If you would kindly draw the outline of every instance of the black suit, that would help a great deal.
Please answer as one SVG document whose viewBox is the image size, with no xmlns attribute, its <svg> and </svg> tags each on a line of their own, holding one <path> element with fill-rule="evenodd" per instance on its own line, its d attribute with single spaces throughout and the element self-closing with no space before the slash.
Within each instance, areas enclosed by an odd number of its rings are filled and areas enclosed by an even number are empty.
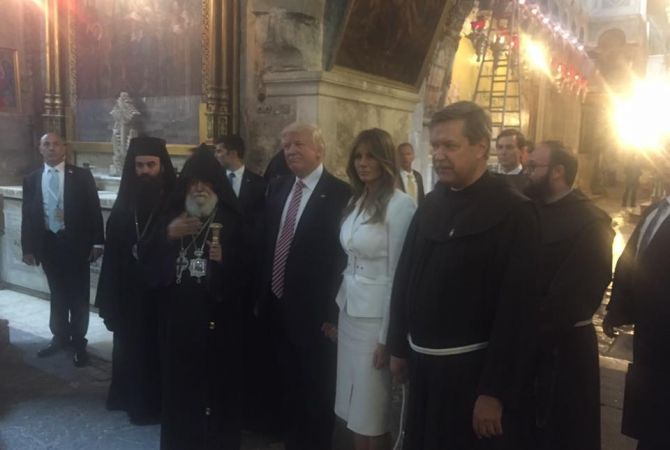
<svg viewBox="0 0 670 450">
<path fill-rule="evenodd" d="M 649 214 L 659 206 L 654 204 L 643 216 L 628 242 L 616 266 L 612 295 L 608 308 L 607 320 L 613 325 L 634 324 L 633 361 L 629 368 L 626 383 L 623 418 L 623 433 L 640 440 L 640 449 L 670 448 L 670 438 L 667 434 L 667 417 L 660 408 L 670 402 L 670 389 L 667 382 L 670 375 L 670 301 L 667 296 L 670 291 L 670 278 L 667 271 L 670 266 L 670 217 L 661 223 L 646 248 L 638 254 L 638 246 L 641 230 Z"/>
<path fill-rule="evenodd" d="M 259 294 L 259 283 L 257 283 L 262 267 L 261 262 L 263 258 L 263 222 L 267 182 L 259 175 L 245 168 L 241 179 L 238 199 L 243 215 L 243 225 L 241 235 L 244 251 L 240 253 L 243 270 L 240 278 L 236 280 L 242 291 L 243 351 L 244 377 L 242 381 L 244 398 L 243 408 L 244 427 L 253 431 L 266 432 L 276 431 L 278 417 L 272 409 L 276 406 L 272 401 L 277 394 L 266 381 L 267 360 L 269 356 L 267 340 L 272 338 L 266 335 L 268 330 L 261 323 L 254 313 L 254 306 Z"/>
<path fill-rule="evenodd" d="M 71 339 L 74 346 L 81 348 L 86 344 L 85 335 L 88 329 L 90 276 L 88 259 L 93 246 L 104 243 L 103 221 L 94 179 L 88 170 L 65 164 L 63 200 L 64 206 L 64 229 L 55 234 L 46 227 L 42 190 L 42 181 L 43 167 L 26 176 L 23 183 L 22 229 L 21 236 L 23 255 L 34 255 L 37 262 L 41 263 L 46 274 L 51 294 L 50 328 L 56 340 L 65 343 Z"/>
<path fill-rule="evenodd" d="M 267 182 L 259 175 L 245 168 L 243 174 L 238 197 L 243 213 L 248 216 L 253 216 L 263 212 L 265 200 L 265 195 L 267 188 Z"/>
<path fill-rule="evenodd" d="M 334 344 L 322 334 L 321 327 L 325 322 L 336 323 L 337 307 L 334 300 L 340 285 L 342 272 L 346 264 L 346 256 L 340 244 L 339 233 L 342 212 L 350 196 L 349 186 L 324 170 L 300 217 L 285 265 L 284 294 L 279 300 L 270 292 L 275 246 L 280 228 L 283 210 L 295 182 L 295 176 L 281 177 L 269 185 L 266 209 L 266 249 L 262 282 L 267 292 L 265 310 L 269 311 L 283 383 L 284 417 L 286 421 L 286 450 L 329 450 L 332 433 L 336 367 L 336 349 Z"/>
<path fill-rule="evenodd" d="M 422 175 L 416 170 L 412 170 L 417 186 L 417 204 L 421 204 L 425 196 L 423 181 Z M 401 173 L 398 173 L 398 185 L 400 189 L 404 192 L 406 191 Z"/>
</svg>

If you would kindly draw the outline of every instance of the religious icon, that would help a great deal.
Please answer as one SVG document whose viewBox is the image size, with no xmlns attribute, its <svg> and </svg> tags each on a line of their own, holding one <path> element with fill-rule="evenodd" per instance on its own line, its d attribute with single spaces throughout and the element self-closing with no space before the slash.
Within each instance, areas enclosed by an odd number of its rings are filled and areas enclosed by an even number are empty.
<svg viewBox="0 0 670 450">
<path fill-rule="evenodd" d="M 19 72 L 18 67 L 18 54 L 17 50 L 4 48 L 0 48 L 0 111 L 14 112 L 19 111 L 20 107 Z"/>
<path fill-rule="evenodd" d="M 192 277 L 196 278 L 198 283 L 200 282 L 202 277 L 206 276 L 207 270 L 207 260 L 203 258 L 204 253 L 202 249 L 197 249 L 194 253 L 195 258 L 190 260 L 189 267 L 189 272 Z"/>
</svg>

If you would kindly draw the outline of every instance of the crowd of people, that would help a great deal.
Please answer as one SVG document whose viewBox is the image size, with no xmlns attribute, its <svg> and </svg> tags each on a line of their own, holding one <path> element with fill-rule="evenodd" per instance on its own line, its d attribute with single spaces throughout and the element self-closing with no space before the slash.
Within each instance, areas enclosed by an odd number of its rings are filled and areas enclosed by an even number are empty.
<svg viewBox="0 0 670 450">
<path fill-rule="evenodd" d="M 518 130 L 505 130 L 495 139 L 499 165 L 488 166 L 492 125 L 488 114 L 473 102 L 457 102 L 434 114 L 429 126 L 433 165 L 438 181 L 427 195 L 421 175 L 412 169 L 413 149 L 407 142 L 396 146 L 388 132 L 374 127 L 358 134 L 348 151 L 347 184 L 323 168 L 326 144 L 317 126 L 295 123 L 281 131 L 281 149 L 262 178 L 244 166 L 245 143 L 238 135 L 220 137 L 214 150 L 203 144 L 192 152 L 177 177 L 163 140 L 141 136 L 130 141 L 118 195 L 103 234 L 103 220 L 91 173 L 65 163 L 65 145 L 60 137 L 50 132 L 39 141 L 45 165 L 24 180 L 22 244 L 26 264 L 42 264 L 51 289 L 51 342 L 38 356 L 50 356 L 72 345 L 75 366 L 87 364 L 86 332 L 89 309 L 89 263 L 104 255 L 95 303 L 108 329 L 114 333 L 112 373 L 106 407 L 127 412 L 132 424 L 161 424 L 161 449 L 239 449 L 241 429 L 281 436 L 287 450 L 329 450 L 336 418 L 347 425 L 355 450 L 389 450 L 394 447 L 390 420 L 393 382 L 408 384 L 402 448 L 406 450 L 600 450 L 599 350 L 592 319 L 611 280 L 613 231 L 610 217 L 575 187 L 578 160 L 560 141 L 544 141 L 531 148 Z M 628 375 L 623 430 L 640 441 L 639 450 L 669 448 L 660 407 L 667 395 L 669 339 L 668 277 L 662 275 L 670 246 L 670 199 L 648 209 L 618 264 L 605 332 L 613 336 L 615 325 L 636 324 L 635 359 Z"/>
</svg>

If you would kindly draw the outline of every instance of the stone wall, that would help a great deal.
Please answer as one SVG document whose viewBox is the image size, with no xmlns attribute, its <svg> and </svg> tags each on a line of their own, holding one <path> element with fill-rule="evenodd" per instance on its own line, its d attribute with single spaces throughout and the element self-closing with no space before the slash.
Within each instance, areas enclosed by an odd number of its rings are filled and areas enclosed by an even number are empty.
<svg viewBox="0 0 670 450">
<path fill-rule="evenodd" d="M 338 176 L 345 177 L 344 170 L 350 145 L 357 133 L 367 128 L 378 127 L 387 130 L 397 143 L 412 140 L 412 119 L 421 98 L 415 87 L 405 86 L 372 76 L 331 65 L 337 41 L 337 31 L 341 26 L 347 1 L 321 0 L 302 1 L 298 0 L 248 0 L 242 4 L 242 22 L 243 36 L 242 61 L 241 130 L 248 143 L 247 165 L 258 170 L 263 169 L 278 148 L 280 131 L 288 124 L 295 121 L 315 123 L 322 128 L 327 145 L 326 166 Z M 463 19 L 452 25 L 459 34 Z"/>
</svg>

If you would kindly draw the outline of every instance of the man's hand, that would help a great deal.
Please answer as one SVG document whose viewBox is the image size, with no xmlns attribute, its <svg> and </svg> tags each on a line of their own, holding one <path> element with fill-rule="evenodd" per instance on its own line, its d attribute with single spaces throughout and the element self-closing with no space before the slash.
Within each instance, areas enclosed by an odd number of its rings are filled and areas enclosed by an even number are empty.
<svg viewBox="0 0 670 450">
<path fill-rule="evenodd" d="M 612 323 L 612 319 L 610 313 L 607 313 L 603 319 L 602 328 L 605 335 L 611 338 L 615 338 L 616 337 L 618 333 L 615 329 L 614 325 Z"/>
<path fill-rule="evenodd" d="M 198 218 L 190 217 L 185 212 L 171 221 L 167 228 L 168 239 L 176 240 L 186 236 L 197 234 L 203 224 Z"/>
<path fill-rule="evenodd" d="M 330 339 L 335 342 L 337 339 L 337 335 L 338 331 L 336 326 L 332 323 L 324 322 L 321 328 L 321 330 L 324 335 Z"/>
<path fill-rule="evenodd" d="M 221 263 L 222 261 L 222 249 L 220 244 L 213 244 L 212 242 L 208 241 L 207 240 L 207 244 L 209 247 L 209 259 L 216 262 Z"/>
<path fill-rule="evenodd" d="M 389 363 L 389 355 L 387 350 L 386 345 L 378 343 L 375 349 L 373 356 L 373 367 L 378 370 L 386 367 Z"/>
<path fill-rule="evenodd" d="M 94 262 L 102 256 L 103 252 L 103 248 L 97 247 L 93 247 L 91 250 L 89 257 L 89 262 Z"/>
<path fill-rule="evenodd" d="M 34 256 L 35 255 L 29 254 L 25 254 L 22 259 L 24 263 L 30 266 L 36 266 L 37 264 L 37 262 Z"/>
<path fill-rule="evenodd" d="M 502 421 L 502 417 L 503 407 L 501 402 L 497 398 L 485 395 L 480 395 L 475 402 L 473 413 L 473 428 L 475 433 L 479 439 L 484 438 L 489 438 L 503 434 Z"/>
<path fill-rule="evenodd" d="M 399 358 L 391 355 L 390 358 L 390 370 L 396 383 L 403 384 L 407 381 L 408 366 L 407 359 L 403 358 Z"/>
</svg>

